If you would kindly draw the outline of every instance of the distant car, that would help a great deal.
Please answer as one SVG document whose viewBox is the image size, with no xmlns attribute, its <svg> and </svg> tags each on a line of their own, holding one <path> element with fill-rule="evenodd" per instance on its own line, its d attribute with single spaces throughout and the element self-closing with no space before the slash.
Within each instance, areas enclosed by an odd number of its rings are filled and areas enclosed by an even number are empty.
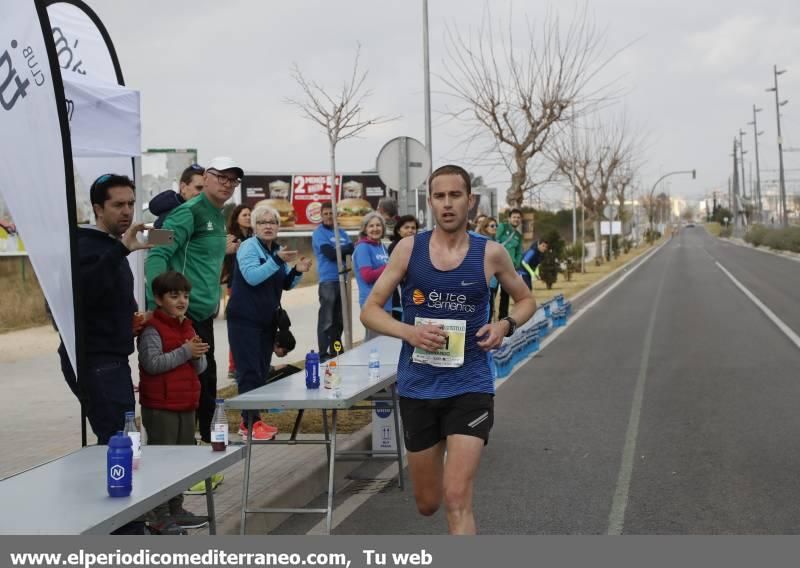
<svg viewBox="0 0 800 568">
<path fill-rule="evenodd" d="M 693 222 L 688 222 L 686 226 L 687 228 L 691 228 L 695 227 L 695 223 Z"/>
</svg>

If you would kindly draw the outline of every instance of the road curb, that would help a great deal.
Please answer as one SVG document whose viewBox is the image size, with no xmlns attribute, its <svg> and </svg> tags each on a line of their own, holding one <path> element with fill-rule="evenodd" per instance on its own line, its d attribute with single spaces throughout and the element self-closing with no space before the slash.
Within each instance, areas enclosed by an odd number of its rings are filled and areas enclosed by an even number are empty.
<svg viewBox="0 0 800 568">
<path fill-rule="evenodd" d="M 771 255 L 800 263 L 800 255 L 797 254 L 790 251 L 778 251 L 771 249 L 766 249 L 752 245 L 740 239 L 729 238 L 724 241 L 733 245 Z"/>
</svg>

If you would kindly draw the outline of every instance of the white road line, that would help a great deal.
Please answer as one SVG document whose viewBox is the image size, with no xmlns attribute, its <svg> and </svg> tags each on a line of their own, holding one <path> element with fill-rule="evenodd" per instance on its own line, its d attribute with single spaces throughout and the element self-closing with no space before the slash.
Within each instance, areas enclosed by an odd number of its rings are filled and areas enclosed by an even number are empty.
<svg viewBox="0 0 800 568">
<path fill-rule="evenodd" d="M 574 324 L 583 314 L 600 301 L 619 285 L 659 250 L 670 241 L 666 241 L 656 248 L 640 258 L 638 263 L 625 273 L 615 282 L 582 309 L 574 314 L 569 320 L 567 326 L 552 331 L 541 343 L 540 349 L 537 353 L 541 352 L 544 348 L 555 340 L 570 325 Z M 372 496 L 372 494 L 355 494 L 350 496 L 333 509 L 332 529 L 336 528 Z M 529 361 L 536 353 L 519 362 L 504 380 L 497 384 L 497 391 L 501 388 L 513 374 Z M 396 473 L 396 462 L 386 468 L 377 475 L 379 479 L 394 477 L 393 469 Z M 326 534 L 326 528 L 324 519 L 308 531 L 307 534 Z M 615 274 L 611 273 L 579 294 L 576 298 L 590 290 Z"/>
<path fill-rule="evenodd" d="M 720 262 L 716 261 L 716 264 L 741 291 L 779 328 L 789 339 L 800 350 L 800 337 L 788 326 L 779 318 L 748 289 L 735 278 Z"/>
<path fill-rule="evenodd" d="M 651 312 L 643 346 L 638 376 L 633 396 L 632 405 L 627 428 L 619 473 L 616 487 L 609 516 L 608 535 L 621 535 L 624 527 L 625 514 L 628 502 L 640 421 L 641 410 L 652 342 L 658 308 L 660 304 L 666 273 L 666 264 L 665 269 L 660 280 Z"/>
<path fill-rule="evenodd" d="M 597 297 L 579 311 L 575 312 L 568 320 L 566 326 L 554 330 L 541 342 L 539 351 L 518 362 L 511 371 L 508 376 L 498 383 L 496 389 L 498 390 L 522 367 L 544 350 L 544 348 L 552 343 L 570 326 L 574 324 L 581 316 L 605 297 L 651 257 L 670 241 L 666 241 L 653 250 L 637 259 L 634 259 L 640 261 L 631 268 L 624 274 Z M 595 287 L 600 285 L 606 280 L 617 273 L 613 271 L 594 284 L 578 293 L 578 294 L 570 300 L 573 302 L 590 291 Z"/>
</svg>

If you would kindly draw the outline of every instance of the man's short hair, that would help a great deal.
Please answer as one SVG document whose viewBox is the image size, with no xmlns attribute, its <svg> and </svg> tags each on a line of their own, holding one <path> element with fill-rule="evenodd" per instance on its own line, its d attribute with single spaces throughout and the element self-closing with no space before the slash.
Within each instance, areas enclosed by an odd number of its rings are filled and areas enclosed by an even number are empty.
<svg viewBox="0 0 800 568">
<path fill-rule="evenodd" d="M 192 164 L 183 171 L 180 178 L 180 183 L 185 184 L 189 184 L 195 175 L 204 175 L 205 169 L 197 164 Z"/>
<path fill-rule="evenodd" d="M 333 205 L 331 201 L 325 201 L 321 203 L 321 210 L 325 210 L 328 209 L 332 210 L 333 209 Z"/>
<path fill-rule="evenodd" d="M 464 182 L 468 194 L 471 194 L 471 182 L 469 174 L 464 168 L 456 165 L 448 164 L 438 168 L 432 172 L 428 180 L 429 194 L 432 190 L 433 182 L 437 177 L 444 175 L 457 175 L 461 177 Z"/>
<path fill-rule="evenodd" d="M 514 214 L 519 214 L 521 217 L 523 213 L 521 210 L 517 208 L 513 208 L 508 212 L 508 216 L 510 219 L 510 216 Z"/>
<path fill-rule="evenodd" d="M 385 197 L 380 199 L 378 203 L 378 209 L 383 212 L 388 216 L 392 218 L 396 217 L 398 213 L 398 207 L 397 202 L 394 198 L 390 197 Z"/>
<path fill-rule="evenodd" d="M 108 200 L 108 190 L 113 187 L 128 187 L 135 191 L 135 186 L 132 180 L 127 176 L 115 174 L 104 174 L 96 179 L 90 187 L 90 201 L 92 205 L 98 205 L 103 206 L 104 202 Z"/>
<path fill-rule="evenodd" d="M 544 244 L 550 247 L 550 241 L 546 238 L 540 238 L 538 242 L 540 243 L 538 244 Z"/>
<path fill-rule="evenodd" d="M 192 287 L 191 283 L 182 273 L 175 271 L 168 271 L 157 276 L 152 282 L 152 286 L 153 295 L 160 298 L 169 293 L 174 292 L 191 292 Z"/>
</svg>

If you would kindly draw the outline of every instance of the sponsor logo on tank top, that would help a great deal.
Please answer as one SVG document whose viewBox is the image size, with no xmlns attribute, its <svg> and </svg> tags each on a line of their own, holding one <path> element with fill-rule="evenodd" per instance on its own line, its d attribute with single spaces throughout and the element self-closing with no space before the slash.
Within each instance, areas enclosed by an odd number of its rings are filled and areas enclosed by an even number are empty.
<svg viewBox="0 0 800 568">
<path fill-rule="evenodd" d="M 412 296 L 412 301 L 417 305 L 425 304 L 429 308 L 469 313 L 473 313 L 477 310 L 475 305 L 467 304 L 467 295 L 450 292 L 440 292 L 436 290 L 431 291 L 427 295 L 419 289 L 414 289 Z"/>
</svg>

